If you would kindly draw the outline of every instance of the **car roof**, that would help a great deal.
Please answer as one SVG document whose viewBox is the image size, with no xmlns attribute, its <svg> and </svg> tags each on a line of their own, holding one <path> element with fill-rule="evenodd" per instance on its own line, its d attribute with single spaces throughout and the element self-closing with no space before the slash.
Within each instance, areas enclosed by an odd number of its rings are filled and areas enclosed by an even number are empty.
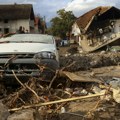
<svg viewBox="0 0 120 120">
<path fill-rule="evenodd" d="M 45 36 L 54 37 L 52 35 L 44 34 L 32 34 L 26 33 L 28 34 L 15 34 L 12 36 Z"/>
</svg>

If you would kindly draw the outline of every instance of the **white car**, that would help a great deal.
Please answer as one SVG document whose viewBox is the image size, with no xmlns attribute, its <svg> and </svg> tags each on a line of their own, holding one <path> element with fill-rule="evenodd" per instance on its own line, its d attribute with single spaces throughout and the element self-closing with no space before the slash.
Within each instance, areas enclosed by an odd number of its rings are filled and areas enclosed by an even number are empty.
<svg viewBox="0 0 120 120">
<path fill-rule="evenodd" d="M 58 52 L 56 46 L 55 39 L 51 35 L 33 34 L 16 34 L 5 38 L 1 38 L 0 41 L 0 69 L 2 77 L 8 77 L 13 76 L 13 70 L 18 77 L 21 76 L 39 76 L 43 74 L 43 72 L 47 71 L 46 75 L 48 75 L 48 72 L 53 72 L 57 69 L 59 68 L 59 61 Z M 49 79 L 50 75 L 48 78 Z M 51 73 L 50 74 L 51 76 Z"/>
</svg>

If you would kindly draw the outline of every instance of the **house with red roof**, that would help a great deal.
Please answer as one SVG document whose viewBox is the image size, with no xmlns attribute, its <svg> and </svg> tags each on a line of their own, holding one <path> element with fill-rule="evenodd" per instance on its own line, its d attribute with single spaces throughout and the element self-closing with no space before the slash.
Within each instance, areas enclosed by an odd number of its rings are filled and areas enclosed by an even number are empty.
<svg viewBox="0 0 120 120">
<path fill-rule="evenodd" d="M 91 52 L 96 50 L 105 46 L 111 45 L 111 43 L 113 44 L 117 43 L 117 46 L 120 42 L 119 43 L 120 35 L 120 9 L 117 8 L 112 6 L 103 6 L 105 7 L 99 6 L 101 7 L 98 7 L 89 11 L 78 18 L 77 19 L 73 25 L 72 28 L 72 34 L 74 37 L 78 42 L 81 47 L 82 47 L 83 51 L 87 52 Z"/>
<path fill-rule="evenodd" d="M 47 29 L 45 21 L 43 20 L 44 19 L 39 16 L 36 16 L 35 19 L 35 24 L 34 22 L 35 29 L 35 33 L 45 34 L 46 33 L 46 29 Z"/>
</svg>

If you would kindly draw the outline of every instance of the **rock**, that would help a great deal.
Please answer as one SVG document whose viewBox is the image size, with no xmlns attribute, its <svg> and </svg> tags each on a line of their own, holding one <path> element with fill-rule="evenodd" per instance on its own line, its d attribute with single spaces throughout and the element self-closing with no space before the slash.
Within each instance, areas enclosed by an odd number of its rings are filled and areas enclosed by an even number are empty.
<svg viewBox="0 0 120 120">
<path fill-rule="evenodd" d="M 77 96 L 81 95 L 80 91 L 75 91 L 74 90 L 73 95 L 77 95 Z"/>
<path fill-rule="evenodd" d="M 113 99 L 118 103 L 120 103 L 120 89 L 112 89 L 113 93 Z"/>
<path fill-rule="evenodd" d="M 112 88 L 119 89 L 120 89 L 120 78 L 113 77 L 112 81 L 111 79 L 109 83 L 110 84 Z"/>
<path fill-rule="evenodd" d="M 5 107 L 1 101 L 0 104 L 0 120 L 6 120 L 9 115 L 9 114 L 8 110 L 6 106 Z"/>
<path fill-rule="evenodd" d="M 61 107 L 61 113 L 65 113 L 66 112 L 65 107 Z"/>
<path fill-rule="evenodd" d="M 118 103 L 120 103 L 120 78 L 113 77 L 113 79 L 109 81 L 110 86 L 111 84 L 111 89 L 113 93 L 113 99 Z"/>
<path fill-rule="evenodd" d="M 71 88 L 65 88 L 65 92 L 66 91 L 70 93 L 73 93 L 73 89 Z"/>
<path fill-rule="evenodd" d="M 94 86 L 92 90 L 93 90 L 94 94 L 95 92 L 96 94 L 101 92 L 102 91 L 99 87 L 95 86 Z"/>
<path fill-rule="evenodd" d="M 100 54 L 101 55 L 105 54 L 107 52 L 105 51 L 101 51 Z"/>
<path fill-rule="evenodd" d="M 24 110 L 18 111 L 9 116 L 7 120 L 35 120 L 34 117 L 35 110 L 33 109 L 26 109 L 28 110 Z"/>
<path fill-rule="evenodd" d="M 88 93 L 84 88 L 81 92 L 82 95 L 87 95 Z"/>
<path fill-rule="evenodd" d="M 42 116 L 46 116 L 47 112 L 47 108 L 45 106 L 41 106 L 38 110 L 39 114 Z"/>
<path fill-rule="evenodd" d="M 84 89 L 82 88 L 75 88 L 73 94 L 73 95 L 77 95 L 77 96 L 82 95 L 84 94 L 80 92 L 84 92 Z"/>
<path fill-rule="evenodd" d="M 103 94 L 101 93 L 105 94 L 106 93 L 106 89 L 103 89 L 103 90 L 96 86 L 94 86 L 92 90 L 93 90 L 93 92 L 97 94 L 99 93 Z M 111 95 L 107 94 L 109 95 L 101 96 L 100 97 L 101 100 L 110 101 L 111 99 Z"/>
</svg>

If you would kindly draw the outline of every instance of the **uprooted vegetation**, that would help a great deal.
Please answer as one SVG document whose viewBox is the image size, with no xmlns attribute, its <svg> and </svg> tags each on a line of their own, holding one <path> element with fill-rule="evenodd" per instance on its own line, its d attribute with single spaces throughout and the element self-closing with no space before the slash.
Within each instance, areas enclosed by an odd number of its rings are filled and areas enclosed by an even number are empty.
<svg viewBox="0 0 120 120">
<path fill-rule="evenodd" d="M 2 84 L 1 87 L 3 88 L 3 92 L 1 88 L 1 97 L 3 102 L 8 108 L 9 112 L 13 112 L 31 108 L 35 109 L 39 113 L 43 120 L 45 119 L 50 120 L 56 119 L 59 120 L 85 119 L 83 120 L 90 119 L 100 120 L 107 119 L 117 119 L 120 117 L 119 114 L 119 109 L 120 111 L 119 104 L 119 94 L 116 94 L 116 88 L 115 90 L 113 85 L 106 81 L 114 80 L 112 78 L 118 76 L 116 77 L 120 77 L 117 73 L 119 72 L 120 53 L 90 53 L 92 54 L 80 55 L 72 55 L 65 57 L 66 56 L 61 57 L 60 61 L 61 61 L 61 69 L 56 71 L 55 76 L 49 81 L 45 81 L 38 78 L 36 78 L 30 77 L 28 81 L 24 83 L 14 74 L 16 82 L 18 83 L 18 86 L 16 87 L 7 86 L 2 87 Z M 111 73 L 110 79 L 105 79 L 106 75 L 102 81 L 101 80 L 97 75 L 102 72 L 101 68 L 98 73 L 98 70 L 96 70 L 94 72 L 94 68 L 100 69 L 99 68 L 104 66 L 108 69 L 104 69 L 104 74 L 112 71 L 109 70 L 114 70 L 115 72 L 113 77 Z M 86 72 L 87 75 L 83 74 L 82 71 Z M 119 81 L 119 78 L 115 79 Z M 111 68 L 110 67 L 110 66 L 115 66 Z M 49 80 L 49 75 L 48 78 Z"/>
</svg>

